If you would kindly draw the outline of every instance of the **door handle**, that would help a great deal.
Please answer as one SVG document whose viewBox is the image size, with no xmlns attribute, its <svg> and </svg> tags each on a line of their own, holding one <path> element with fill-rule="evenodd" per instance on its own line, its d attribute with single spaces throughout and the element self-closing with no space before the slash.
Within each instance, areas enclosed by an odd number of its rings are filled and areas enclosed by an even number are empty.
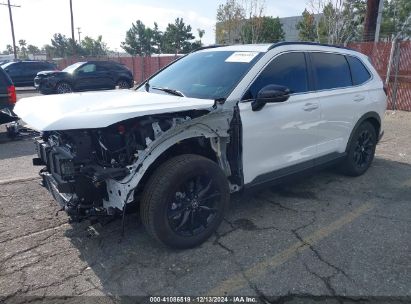
<svg viewBox="0 0 411 304">
<path fill-rule="evenodd" d="M 361 95 L 357 95 L 354 97 L 354 101 L 357 102 L 359 102 L 365 99 L 365 96 Z"/>
<path fill-rule="evenodd" d="M 308 103 L 304 105 L 303 110 L 306 111 L 312 111 L 318 109 L 319 105 L 316 103 Z"/>
</svg>

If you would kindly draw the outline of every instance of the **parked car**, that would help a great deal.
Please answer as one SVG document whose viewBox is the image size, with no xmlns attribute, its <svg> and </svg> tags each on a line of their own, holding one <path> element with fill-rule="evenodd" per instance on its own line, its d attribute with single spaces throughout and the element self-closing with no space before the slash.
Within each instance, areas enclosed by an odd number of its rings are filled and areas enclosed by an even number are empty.
<svg viewBox="0 0 411 304">
<path fill-rule="evenodd" d="M 16 102 L 16 91 L 12 81 L 5 71 L 0 67 L 0 124 L 3 124 L 18 120 L 18 118 L 13 112 L 13 108 Z"/>
<path fill-rule="evenodd" d="M 100 93 L 74 94 L 56 97 L 36 97 L 20 100 L 16 107 L 16 113 L 25 121 L 43 133 L 36 141 L 38 156 L 33 164 L 45 166 L 41 171 L 44 184 L 53 196 L 70 215 L 77 219 L 104 214 L 125 213 L 126 207 L 133 202 L 140 204 L 142 221 L 149 233 L 162 243 L 177 248 L 193 247 L 205 241 L 219 226 L 228 207 L 231 193 L 250 190 L 265 185 L 276 183 L 287 177 L 327 165 L 338 164 L 347 175 L 356 176 L 364 174 L 373 162 L 376 145 L 383 133 L 382 121 L 386 107 L 386 95 L 382 81 L 366 56 L 350 49 L 307 43 L 283 43 L 271 45 L 241 45 L 207 48 L 188 54 L 154 75 L 135 92 L 130 90 Z"/>
<path fill-rule="evenodd" d="M 36 88 L 43 94 L 57 93 L 61 94 L 76 91 L 83 91 L 105 89 L 113 89 L 117 86 L 122 89 L 127 89 L 132 87 L 134 83 L 132 72 L 126 67 L 120 63 L 109 61 L 89 61 L 85 62 L 79 62 L 69 66 L 62 71 L 47 71 L 38 73 L 34 80 Z"/>
<path fill-rule="evenodd" d="M 28 86 L 34 86 L 34 79 L 39 71 L 56 71 L 57 69 L 56 65 L 52 63 L 44 61 L 12 61 L 14 62 L 9 62 L 1 66 L 9 75 L 13 82 L 15 86 L 19 87 Z"/>
</svg>

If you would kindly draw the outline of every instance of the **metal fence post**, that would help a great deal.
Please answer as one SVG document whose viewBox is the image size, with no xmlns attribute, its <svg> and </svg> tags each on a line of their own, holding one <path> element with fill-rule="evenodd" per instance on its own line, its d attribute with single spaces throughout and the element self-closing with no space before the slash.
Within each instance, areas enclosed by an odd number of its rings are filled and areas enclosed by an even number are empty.
<svg viewBox="0 0 411 304">
<path fill-rule="evenodd" d="M 398 83 L 398 78 L 399 68 L 401 49 L 401 44 L 398 42 L 396 45 L 394 63 L 394 79 L 393 92 L 392 99 L 393 109 L 395 112 L 396 108 L 397 99 Z"/>
</svg>

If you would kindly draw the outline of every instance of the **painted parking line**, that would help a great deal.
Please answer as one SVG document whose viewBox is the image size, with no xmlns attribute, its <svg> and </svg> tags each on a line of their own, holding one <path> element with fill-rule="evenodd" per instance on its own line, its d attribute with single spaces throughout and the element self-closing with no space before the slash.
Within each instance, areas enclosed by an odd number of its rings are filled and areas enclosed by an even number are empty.
<svg viewBox="0 0 411 304">
<path fill-rule="evenodd" d="M 39 180 L 40 178 L 39 174 L 34 176 L 21 178 L 8 179 L 4 180 L 0 180 L 0 185 L 3 185 L 17 183 L 29 181 L 35 180 Z"/>
<path fill-rule="evenodd" d="M 220 283 L 214 288 L 208 291 L 207 294 L 211 296 L 219 296 L 230 293 L 248 285 L 246 278 L 250 278 L 250 279 L 259 277 L 263 275 L 267 272 L 285 263 L 297 254 L 297 252 L 302 252 L 309 248 L 308 243 L 313 245 L 354 220 L 363 214 L 369 211 L 375 207 L 372 203 L 368 202 L 363 205 L 326 226 L 321 228 L 308 236 L 303 238 L 305 243 L 298 241 L 291 246 L 279 253 L 261 262 L 256 264 L 240 273 L 235 274 Z"/>
</svg>

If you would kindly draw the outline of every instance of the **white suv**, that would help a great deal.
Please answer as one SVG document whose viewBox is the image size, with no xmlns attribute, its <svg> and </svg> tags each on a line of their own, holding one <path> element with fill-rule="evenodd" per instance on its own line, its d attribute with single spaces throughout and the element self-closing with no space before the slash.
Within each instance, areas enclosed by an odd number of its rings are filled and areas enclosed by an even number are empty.
<svg viewBox="0 0 411 304">
<path fill-rule="evenodd" d="M 363 174 L 372 162 L 377 142 L 382 135 L 382 119 L 386 106 L 386 95 L 380 78 L 366 56 L 348 49 L 307 43 L 279 43 L 272 45 L 241 45 L 204 48 L 182 57 L 150 78 L 135 91 L 111 91 L 26 98 L 18 102 L 15 111 L 26 123 L 43 132 L 36 141 L 39 157 L 33 160 L 33 164 L 45 166 L 41 171 L 43 183 L 65 210 L 76 219 L 105 215 L 125 214 L 127 206 L 132 203 L 139 204 L 143 223 L 150 234 L 166 245 L 179 248 L 193 247 L 203 242 L 217 229 L 229 204 L 230 194 L 264 184 L 276 182 L 285 177 L 320 166 L 340 163 L 347 174 L 354 176 Z"/>
</svg>

